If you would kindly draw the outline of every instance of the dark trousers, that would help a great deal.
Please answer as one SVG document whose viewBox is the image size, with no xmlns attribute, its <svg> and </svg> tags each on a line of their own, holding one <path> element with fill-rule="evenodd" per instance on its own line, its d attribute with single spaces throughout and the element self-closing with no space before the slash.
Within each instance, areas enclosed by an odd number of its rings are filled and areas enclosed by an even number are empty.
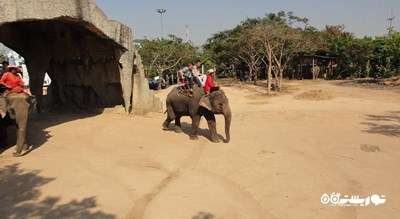
<svg viewBox="0 0 400 219">
<path fill-rule="evenodd" d="M 185 76 L 185 77 L 188 82 L 189 88 L 192 89 L 193 87 L 193 77 L 191 77 Z"/>
<path fill-rule="evenodd" d="M 210 89 L 210 93 L 212 93 L 212 92 L 220 90 L 219 87 L 213 87 L 211 88 Z"/>
<path fill-rule="evenodd" d="M 202 87 L 202 85 L 200 79 L 198 77 L 194 77 L 194 82 L 199 86 L 197 87 Z"/>
</svg>

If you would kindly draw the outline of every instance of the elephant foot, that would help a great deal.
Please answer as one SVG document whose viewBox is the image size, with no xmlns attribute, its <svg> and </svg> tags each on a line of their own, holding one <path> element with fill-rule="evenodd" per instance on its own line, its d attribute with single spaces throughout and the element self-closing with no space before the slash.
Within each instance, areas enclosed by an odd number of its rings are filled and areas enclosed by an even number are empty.
<svg viewBox="0 0 400 219">
<path fill-rule="evenodd" d="M 191 135 L 190 138 L 192 140 L 198 140 L 199 139 L 197 135 Z"/>
<path fill-rule="evenodd" d="M 167 125 L 164 121 L 163 125 L 163 129 L 164 131 L 168 131 L 169 129 L 169 125 Z"/>
<path fill-rule="evenodd" d="M 211 140 L 213 143 L 219 143 L 220 141 L 220 139 L 216 137 L 212 137 Z"/>
<path fill-rule="evenodd" d="M 27 145 L 26 142 L 23 146 L 23 151 L 25 151 L 29 149 L 28 143 Z"/>
<path fill-rule="evenodd" d="M 177 133 L 182 133 L 182 129 L 178 126 L 175 126 L 174 132 L 175 131 Z"/>
<path fill-rule="evenodd" d="M 14 152 L 13 155 L 15 157 L 20 157 L 22 155 L 20 153 Z"/>
</svg>

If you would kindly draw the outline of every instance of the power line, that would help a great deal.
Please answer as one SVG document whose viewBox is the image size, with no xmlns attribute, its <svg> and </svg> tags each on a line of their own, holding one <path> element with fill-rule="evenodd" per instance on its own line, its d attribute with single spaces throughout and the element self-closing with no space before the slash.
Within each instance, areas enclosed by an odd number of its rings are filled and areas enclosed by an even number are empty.
<svg viewBox="0 0 400 219">
<path fill-rule="evenodd" d="M 186 42 L 189 42 L 190 39 L 189 36 L 190 38 L 189 33 L 189 28 L 187 24 L 186 27 Z"/>
<path fill-rule="evenodd" d="M 393 11 L 391 11 L 391 16 L 386 20 L 389 21 L 389 27 L 387 29 L 389 32 L 393 30 L 394 28 L 392 25 L 392 23 L 395 18 L 393 15 Z"/>
</svg>

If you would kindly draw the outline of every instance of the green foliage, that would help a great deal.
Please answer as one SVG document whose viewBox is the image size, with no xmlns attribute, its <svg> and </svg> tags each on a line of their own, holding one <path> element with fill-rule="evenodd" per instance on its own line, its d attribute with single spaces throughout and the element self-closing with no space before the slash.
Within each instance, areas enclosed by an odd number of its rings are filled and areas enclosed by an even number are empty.
<svg viewBox="0 0 400 219">
<path fill-rule="evenodd" d="M 189 62 L 193 62 L 196 57 L 196 48 L 190 43 L 185 43 L 182 39 L 177 37 L 173 35 L 169 35 L 168 39 L 143 39 L 137 41 L 137 45 L 140 56 L 141 55 L 146 74 L 149 77 L 160 75 L 166 72 L 174 72 L 181 66 L 186 66 Z"/>
<path fill-rule="evenodd" d="M 251 78 L 257 80 L 258 75 L 260 74 L 259 70 L 265 68 L 265 65 L 276 65 L 278 70 L 277 75 L 281 76 L 282 71 L 287 68 L 293 57 L 302 52 L 309 51 L 315 43 L 311 44 L 309 39 L 314 39 L 315 28 L 307 27 L 308 19 L 295 16 L 292 12 L 287 12 L 282 11 L 276 14 L 272 13 L 268 14 L 261 18 L 249 18 L 242 22 L 233 29 L 220 32 L 208 39 L 204 47 L 205 51 L 218 65 L 221 70 L 233 65 L 237 69 L 244 71 L 248 71 Z"/>
<path fill-rule="evenodd" d="M 250 72 L 265 69 L 271 65 L 280 72 L 274 76 L 282 75 L 285 70 L 294 74 L 298 66 L 306 66 L 308 62 L 303 56 L 327 56 L 331 59 L 320 60 L 318 64 L 323 66 L 323 70 L 332 69 L 331 74 L 327 76 L 333 79 L 347 78 L 380 77 L 392 77 L 400 74 L 400 33 L 392 29 L 388 35 L 374 38 L 356 38 L 352 33 L 345 31 L 344 25 L 326 25 L 325 29 L 321 31 L 308 25 L 308 19 L 295 16 L 292 12 L 281 11 L 277 13 L 270 13 L 261 18 L 248 18 L 232 29 L 219 32 L 210 37 L 204 46 L 204 56 L 209 58 L 221 70 L 233 65 L 236 69 L 244 69 Z M 286 76 L 291 74 L 287 71 Z M 268 59 L 268 55 L 273 56 Z"/>
<path fill-rule="evenodd" d="M 374 39 L 365 37 L 361 39 L 356 38 L 351 34 L 344 32 L 344 26 L 327 26 L 325 32 L 323 32 L 325 40 L 325 50 L 327 55 L 334 57 L 337 67 L 332 78 L 352 78 L 373 77 L 377 78 L 384 77 L 391 77 L 399 74 L 399 70 L 400 62 L 399 58 L 400 54 L 400 34 L 392 30 L 387 36 L 377 37 Z"/>
<path fill-rule="evenodd" d="M 215 34 L 210 38 L 209 38 L 204 46 L 204 53 L 206 57 L 207 57 L 215 63 L 218 63 L 219 67 L 220 68 L 224 68 L 235 62 L 234 55 L 235 51 L 233 50 L 233 46 L 236 40 L 235 37 L 236 37 L 233 30 L 226 30 L 228 31 L 223 31 Z"/>
<path fill-rule="evenodd" d="M 400 33 L 395 31 L 391 31 L 388 35 L 376 38 L 373 42 L 373 53 L 371 59 L 371 65 L 373 74 L 372 76 L 377 78 L 384 77 L 390 77 L 394 76 L 399 75 L 400 71 Z"/>
</svg>

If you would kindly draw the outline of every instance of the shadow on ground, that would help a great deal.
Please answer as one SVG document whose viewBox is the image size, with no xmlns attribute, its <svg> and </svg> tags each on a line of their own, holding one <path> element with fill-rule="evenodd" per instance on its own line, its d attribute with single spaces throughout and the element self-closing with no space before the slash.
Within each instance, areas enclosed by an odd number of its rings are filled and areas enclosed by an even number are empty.
<svg viewBox="0 0 400 219">
<path fill-rule="evenodd" d="M 181 122 L 181 128 L 184 134 L 185 133 L 189 138 L 191 134 L 191 124 L 185 122 Z M 210 141 L 212 141 L 211 138 L 211 131 L 210 133 L 209 129 L 205 129 L 199 128 L 198 131 L 198 136 L 202 136 L 206 138 Z M 221 141 L 225 139 L 224 138 L 222 135 L 218 134 L 218 137 Z M 207 123 L 207 121 L 205 120 L 200 121 L 203 122 Z"/>
<path fill-rule="evenodd" d="M 392 137 L 400 137 L 400 111 L 391 111 L 381 115 L 366 115 L 367 117 L 367 122 L 364 122 L 361 124 L 369 126 L 368 127 L 365 131 L 364 129 L 363 131 L 374 134 L 379 134 Z"/>
<path fill-rule="evenodd" d="M 117 218 L 113 215 L 93 210 L 97 207 L 96 198 L 91 197 L 80 200 L 73 200 L 65 204 L 59 204 L 61 197 L 42 197 L 40 187 L 54 180 L 54 178 L 48 178 L 40 176 L 40 171 L 36 170 L 29 171 L 21 169 L 18 163 L 0 168 L 0 212 L 1 218 L 16 218 L 20 219 L 31 218 L 41 218 L 45 219 L 56 218 L 67 218 L 112 219 Z"/>
<path fill-rule="evenodd" d="M 22 153 L 22 156 L 29 154 L 33 150 L 37 149 L 46 143 L 48 139 L 52 137 L 46 129 L 64 123 L 76 120 L 93 117 L 101 114 L 105 110 L 103 109 L 86 111 L 82 110 L 66 109 L 60 110 L 55 110 L 51 112 L 39 114 L 35 113 L 30 113 L 29 115 L 26 133 L 26 142 L 28 146 L 28 150 Z M 5 146 L 0 149 L 0 154 L 6 150 L 16 145 L 16 131 L 17 131 L 15 126 L 11 126 L 7 128 L 7 141 Z"/>
</svg>

